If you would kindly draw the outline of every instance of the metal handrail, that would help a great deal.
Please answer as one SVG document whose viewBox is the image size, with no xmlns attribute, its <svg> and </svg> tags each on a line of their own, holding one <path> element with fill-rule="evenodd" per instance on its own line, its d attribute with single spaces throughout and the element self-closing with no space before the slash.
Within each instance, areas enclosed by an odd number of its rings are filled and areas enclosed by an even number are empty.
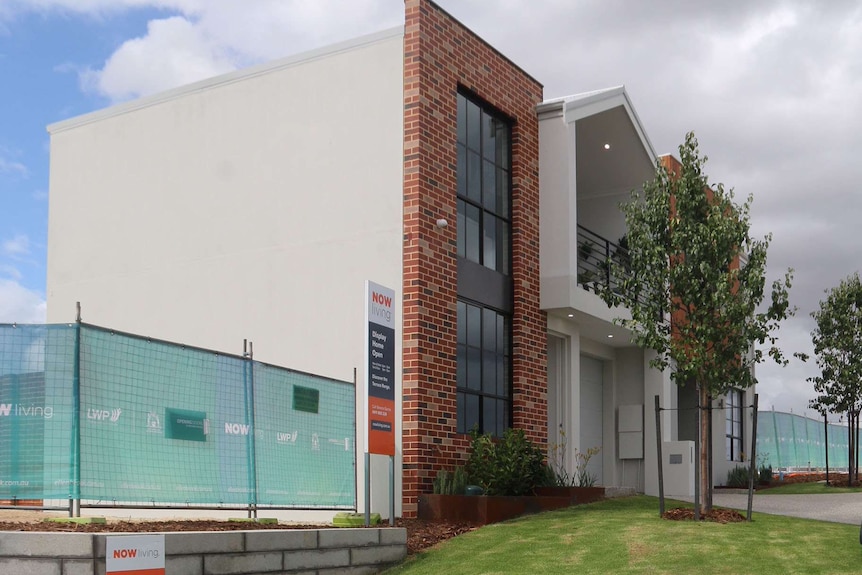
<svg viewBox="0 0 862 575">
<path fill-rule="evenodd" d="M 619 267 L 626 270 L 629 256 L 628 249 L 578 224 L 577 226 L 578 274 L 578 283 L 588 290 L 592 289 L 597 292 L 601 289 L 610 289 L 619 293 L 622 286 L 622 278 L 616 275 L 610 262 L 615 261 Z"/>
</svg>

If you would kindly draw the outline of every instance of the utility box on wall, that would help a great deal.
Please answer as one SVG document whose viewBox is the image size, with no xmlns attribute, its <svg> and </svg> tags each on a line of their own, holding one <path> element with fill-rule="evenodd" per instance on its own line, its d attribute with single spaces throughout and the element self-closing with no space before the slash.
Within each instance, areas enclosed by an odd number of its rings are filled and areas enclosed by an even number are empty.
<svg viewBox="0 0 862 575">
<path fill-rule="evenodd" d="M 694 497 L 694 456 L 695 450 L 693 441 L 663 442 L 662 449 L 664 485 L 664 494 L 670 496 L 677 496 Z"/>
<path fill-rule="evenodd" d="M 643 405 L 621 405 L 618 409 L 618 449 L 619 459 L 623 460 L 628 459 L 643 459 L 644 452 L 643 443 Z"/>
</svg>

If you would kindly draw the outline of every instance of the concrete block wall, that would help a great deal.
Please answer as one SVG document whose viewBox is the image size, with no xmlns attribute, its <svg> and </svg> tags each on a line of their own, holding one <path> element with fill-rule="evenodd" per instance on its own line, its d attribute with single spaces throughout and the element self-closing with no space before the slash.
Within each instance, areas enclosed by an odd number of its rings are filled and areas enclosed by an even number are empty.
<svg viewBox="0 0 862 575">
<path fill-rule="evenodd" d="M 320 575 L 377 573 L 403 560 L 407 553 L 405 528 L 358 528 L 354 529 L 313 529 L 218 532 L 177 532 L 165 534 L 165 557 L 166 573 L 189 575 L 232 575 L 295 574 Z M 106 571 L 106 537 L 142 534 L 0 532 L 0 573 L 13 575 L 104 575 Z"/>
</svg>

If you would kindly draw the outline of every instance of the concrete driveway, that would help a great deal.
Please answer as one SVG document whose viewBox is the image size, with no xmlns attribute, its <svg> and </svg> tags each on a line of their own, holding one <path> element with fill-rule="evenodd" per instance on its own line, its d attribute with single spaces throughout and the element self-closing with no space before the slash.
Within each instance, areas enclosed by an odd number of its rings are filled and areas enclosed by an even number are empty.
<svg viewBox="0 0 862 575">
<path fill-rule="evenodd" d="M 753 510 L 761 513 L 791 516 L 825 521 L 858 525 L 862 522 L 862 493 L 827 494 L 817 495 L 768 495 L 755 493 L 753 500 Z M 747 494 L 741 494 L 715 493 L 713 497 L 713 505 L 741 510 L 744 512 L 747 508 Z"/>
</svg>

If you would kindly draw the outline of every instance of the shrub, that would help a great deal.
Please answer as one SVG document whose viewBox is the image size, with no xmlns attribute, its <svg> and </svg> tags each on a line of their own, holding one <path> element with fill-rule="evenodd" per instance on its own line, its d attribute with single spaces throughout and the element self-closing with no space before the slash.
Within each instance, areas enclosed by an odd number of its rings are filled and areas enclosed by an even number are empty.
<svg viewBox="0 0 862 575">
<path fill-rule="evenodd" d="M 437 475 L 433 481 L 433 494 L 456 495 L 464 495 L 467 483 L 465 470 L 463 466 L 457 466 L 453 472 L 442 470 L 438 471 Z"/>
<path fill-rule="evenodd" d="M 531 495 L 535 487 L 548 484 L 548 469 L 544 461 L 544 453 L 527 438 L 522 429 L 508 429 L 500 439 L 496 441 L 487 434 L 481 435 L 474 429 L 470 434 L 472 439 L 471 450 L 467 465 L 467 474 L 470 482 L 481 486 L 487 495 Z"/>
<path fill-rule="evenodd" d="M 761 485 L 769 485 L 773 478 L 773 471 L 771 465 L 767 465 L 761 464 L 758 471 L 758 480 Z"/>
<path fill-rule="evenodd" d="M 749 471 L 748 467 L 742 466 L 738 466 L 728 471 L 727 478 L 727 486 L 738 488 L 748 488 L 749 484 Z"/>
</svg>

